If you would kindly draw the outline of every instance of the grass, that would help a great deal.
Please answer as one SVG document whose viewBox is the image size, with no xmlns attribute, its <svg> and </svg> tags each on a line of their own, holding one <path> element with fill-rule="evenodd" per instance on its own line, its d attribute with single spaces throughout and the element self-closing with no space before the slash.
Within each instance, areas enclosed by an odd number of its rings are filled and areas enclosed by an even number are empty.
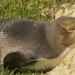
<svg viewBox="0 0 75 75">
<path fill-rule="evenodd" d="M 2 72 L 0 75 L 48 75 L 46 74 L 41 73 L 43 72 L 39 73 L 37 72 L 33 73 L 29 71 L 29 72 L 18 73 L 14 74 L 14 71 L 10 72 L 8 71 L 4 71 L 6 72 Z"/>
<path fill-rule="evenodd" d="M 54 5 L 57 5 L 58 7 L 62 4 L 65 3 L 74 2 L 74 0 L 0 0 L 0 19 L 9 18 L 22 18 L 34 20 L 41 21 L 51 21 L 49 20 L 53 19 L 54 15 L 54 12 L 51 13 L 51 10 Z M 43 75 L 45 74 L 39 73 L 34 73 L 28 72 L 26 73 L 21 74 L 24 75 Z M 0 75 L 14 75 L 12 71 L 11 74 L 9 71 L 3 72 L 2 70 L 2 73 Z M 15 75 L 20 75 L 20 73 L 19 73 Z"/>
<path fill-rule="evenodd" d="M 65 3 L 72 1 L 70 0 L 61 0 L 59 3 L 59 0 L 56 2 L 56 0 L 34 0 L 36 1 L 32 0 L 0 0 L 0 19 L 7 18 L 22 18 L 36 20 L 41 21 L 39 20 L 46 21 L 44 20 L 50 21 L 51 20 L 53 16 L 52 13 L 50 13 L 52 6 L 56 4 L 60 5 L 62 3 L 67 2 Z"/>
</svg>

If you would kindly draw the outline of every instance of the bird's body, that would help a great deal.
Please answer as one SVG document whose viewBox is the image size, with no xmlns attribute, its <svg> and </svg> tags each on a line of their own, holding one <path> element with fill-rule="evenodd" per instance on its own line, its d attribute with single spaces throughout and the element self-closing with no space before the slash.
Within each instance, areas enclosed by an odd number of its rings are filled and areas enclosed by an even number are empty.
<svg viewBox="0 0 75 75">
<path fill-rule="evenodd" d="M 72 22 L 74 25 L 73 21 L 75 21 L 75 18 L 65 17 L 61 17 L 51 22 L 38 22 L 29 20 L 19 19 L 6 19 L 0 20 L 0 50 L 1 56 L 0 54 L 1 59 L 0 59 L 3 64 L 5 70 L 8 67 L 9 70 L 12 70 L 16 68 L 23 69 L 38 71 L 44 71 L 48 69 L 54 68 L 55 66 L 59 65 L 68 53 L 70 52 L 71 48 L 70 46 L 74 44 L 75 42 L 75 38 L 74 40 L 75 34 L 74 29 L 75 25 L 73 26 L 72 27 L 70 23 L 70 27 L 71 28 L 62 26 L 68 24 L 68 21 Z"/>
</svg>

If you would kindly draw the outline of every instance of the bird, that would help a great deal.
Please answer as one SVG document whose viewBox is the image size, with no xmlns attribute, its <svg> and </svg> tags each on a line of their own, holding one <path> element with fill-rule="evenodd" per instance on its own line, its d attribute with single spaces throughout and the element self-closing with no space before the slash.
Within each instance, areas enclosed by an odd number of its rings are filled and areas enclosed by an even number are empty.
<svg viewBox="0 0 75 75">
<path fill-rule="evenodd" d="M 4 68 L 4 70 L 8 69 L 10 71 L 16 69 L 19 71 L 20 70 L 24 70 L 37 71 L 41 72 L 42 71 L 44 72 L 52 69 L 61 63 L 66 56 L 75 46 L 75 18 L 73 17 L 63 16 L 54 20 L 49 22 L 50 21 L 35 21 L 27 19 L 12 18 L 4 19 L 0 20 L 0 55 L 0 61 L 2 64 Z"/>
</svg>

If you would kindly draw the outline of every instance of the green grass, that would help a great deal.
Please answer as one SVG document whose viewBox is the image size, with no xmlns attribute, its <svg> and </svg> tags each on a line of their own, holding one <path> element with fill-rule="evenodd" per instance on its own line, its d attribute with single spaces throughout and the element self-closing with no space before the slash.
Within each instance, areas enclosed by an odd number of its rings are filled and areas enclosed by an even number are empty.
<svg viewBox="0 0 75 75">
<path fill-rule="evenodd" d="M 15 70 L 10 72 L 11 71 L 6 70 L 5 73 L 3 70 L 0 74 L 0 75 L 48 75 L 48 73 L 39 72 L 41 73 L 37 72 L 26 71 L 19 73 L 21 72 L 19 72 L 15 74 L 14 74 Z"/>
<path fill-rule="evenodd" d="M 29 71 L 29 72 L 18 73 L 14 74 L 14 71 L 10 72 L 8 71 L 4 71 L 6 72 L 2 72 L 0 75 L 46 75 L 48 74 L 43 74 L 43 72 L 39 73 L 37 72 L 33 73 Z"/>
<path fill-rule="evenodd" d="M 22 18 L 34 20 L 41 21 L 51 21 L 49 20 L 53 19 L 54 15 L 54 12 L 50 13 L 51 9 L 53 6 L 53 5 L 57 5 L 58 7 L 62 4 L 65 3 L 74 2 L 74 0 L 58 0 L 56 3 L 56 0 L 0 0 L 0 19 L 9 18 Z M 34 73 L 28 72 L 26 73 L 21 74 L 24 75 L 43 75 L 45 74 L 39 73 Z M 12 71 L 11 73 L 7 71 L 5 72 L 2 71 L 2 73 L 0 75 L 14 75 Z M 19 73 L 15 75 L 21 75 Z"/>
<path fill-rule="evenodd" d="M 47 21 L 52 19 L 53 15 L 51 15 L 50 11 L 52 10 L 50 10 L 54 4 L 58 4 L 59 5 L 62 3 L 67 2 L 65 3 L 72 1 L 70 0 L 61 0 L 60 2 L 56 2 L 56 0 L 34 0 L 36 1 L 32 0 L 0 0 L 0 19 L 7 18 L 22 18 L 36 20 L 40 20 L 38 21 L 43 20 L 41 21 L 47 20 Z"/>
</svg>

